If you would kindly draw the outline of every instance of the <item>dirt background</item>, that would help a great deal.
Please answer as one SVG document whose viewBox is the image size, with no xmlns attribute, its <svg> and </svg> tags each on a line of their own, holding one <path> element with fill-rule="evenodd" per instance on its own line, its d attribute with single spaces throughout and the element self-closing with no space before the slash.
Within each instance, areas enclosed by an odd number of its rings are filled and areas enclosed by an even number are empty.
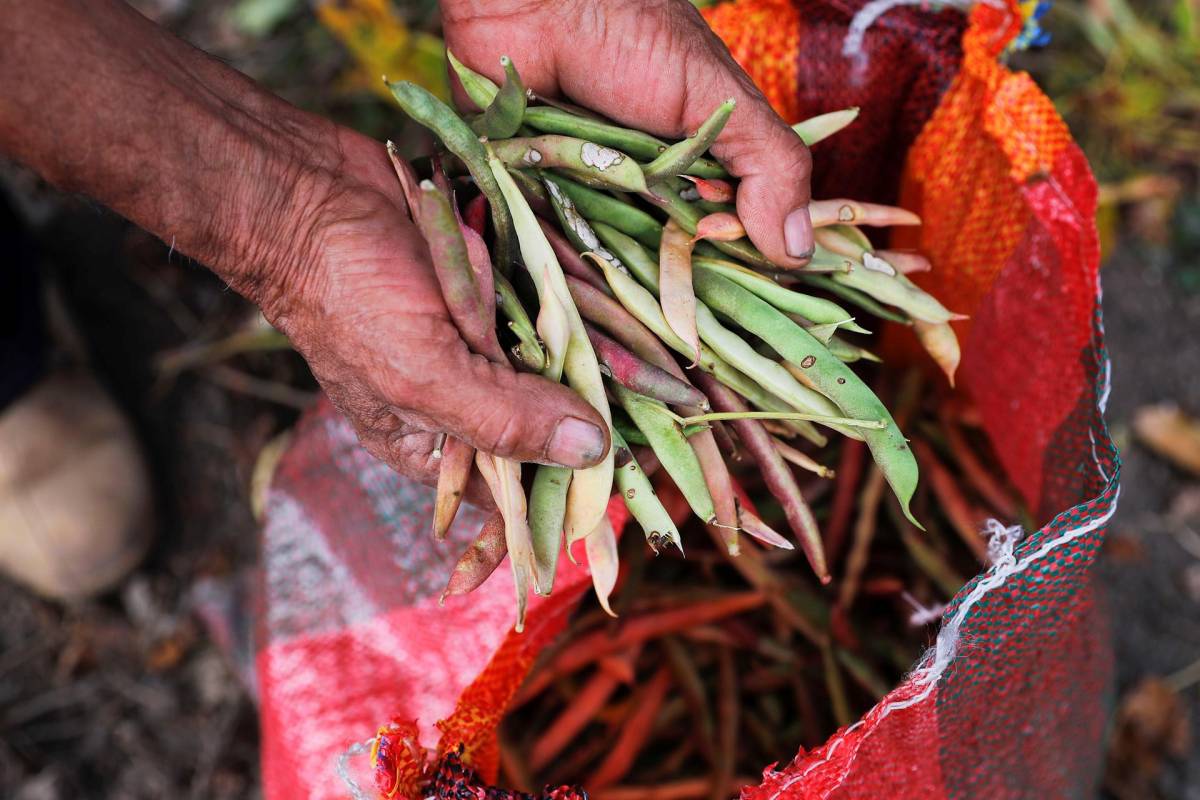
<svg viewBox="0 0 1200 800">
<path fill-rule="evenodd" d="M 0 578 L 0 796 L 23 800 L 70 798 L 252 798 L 260 795 L 248 621 L 241 613 L 255 558 L 256 526 L 250 505 L 249 478 L 261 447 L 290 425 L 315 388 L 302 362 L 291 353 L 252 354 L 165 380 L 157 367 L 162 353 L 214 339 L 253 320 L 254 311 L 201 267 L 171 254 L 161 243 L 83 199 L 60 197 L 10 165 L 2 165 L 3 185 L 39 242 L 38 260 L 91 367 L 134 422 L 151 465 L 157 491 L 159 535 L 147 561 L 115 591 L 97 600 L 67 607 L 47 603 Z M 1200 661 L 1200 482 L 1142 446 L 1132 432 L 1133 416 L 1144 406 L 1168 401 L 1200 414 L 1200 213 L 1179 200 L 1168 209 L 1121 208 L 1114 220 L 1117 242 L 1103 268 L 1105 321 L 1114 374 L 1108 419 L 1125 458 L 1122 499 L 1098 578 L 1108 589 L 1117 667 L 1114 707 L 1129 709 L 1130 692 L 1149 676 L 1173 676 L 1177 693 L 1148 711 L 1150 733 L 1166 725 L 1167 733 L 1138 737 L 1116 736 L 1109 784 L 1123 797 L 1200 798 L 1200 757 L 1163 718 L 1184 712 L 1192 741 L 1200 741 L 1200 677 L 1179 672 Z M 349 59 L 302 4 L 275 2 L 283 12 L 265 34 L 230 16 L 230 8 L 243 4 L 159 0 L 138 5 L 197 44 L 224 57 L 285 96 L 370 131 L 385 122 L 374 99 L 334 89 Z M 1028 60 L 1041 75 L 1057 67 L 1051 52 Z M 405 11 L 417 23 L 427 19 L 430 3 L 417 3 Z M 1194 175 L 1183 174 L 1181 196 L 1194 196 Z M 77 359 L 62 347 L 58 361 Z"/>
</svg>

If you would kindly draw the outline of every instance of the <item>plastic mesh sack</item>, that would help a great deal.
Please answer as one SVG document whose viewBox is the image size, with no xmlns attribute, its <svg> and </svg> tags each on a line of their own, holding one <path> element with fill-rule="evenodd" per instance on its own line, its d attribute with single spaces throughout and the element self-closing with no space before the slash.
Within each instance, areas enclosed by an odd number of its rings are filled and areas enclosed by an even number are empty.
<svg viewBox="0 0 1200 800">
<path fill-rule="evenodd" d="M 873 797 L 952 798 L 1092 797 L 1097 779 L 1110 657 L 1090 571 L 1119 493 L 1119 461 L 1102 419 L 1109 383 L 1100 314 L 1094 178 L 1059 116 L 1028 76 L 1010 71 L 997 60 L 1012 41 L 1029 36 L 1027 4 L 990 0 L 965 15 L 904 5 L 861 24 L 884 5 L 853 0 L 741 0 L 708 11 L 709 21 L 781 114 L 791 120 L 857 104 L 864 108 L 858 123 L 816 151 L 815 196 L 845 195 L 899 202 L 921 214 L 924 226 L 899 233 L 892 246 L 919 248 L 935 265 L 919 282 L 972 320 L 956 324 L 964 348 L 959 387 L 977 405 L 997 454 L 1044 527 L 996 549 L 994 566 L 968 583 L 949 606 L 936 642 L 902 684 L 859 721 L 785 765 L 766 765 L 761 785 L 743 789 L 742 800 Z M 444 545 L 428 536 L 433 493 L 390 472 L 358 447 L 350 427 L 325 403 L 302 419 L 271 490 L 263 539 L 258 671 L 261 686 L 264 788 L 269 800 L 346 797 L 350 780 L 369 790 L 370 775 L 350 768 L 380 724 L 395 719 L 435 753 L 443 769 L 433 792 L 440 797 L 508 797 L 484 786 L 497 771 L 496 725 L 539 650 L 559 632 L 590 581 L 564 558 L 553 597 L 534 599 L 524 635 L 511 634 L 512 578 L 501 568 L 476 594 L 438 605 L 437 597 L 457 555 L 482 518 L 466 510 Z M 409 795 L 425 755 L 416 750 L 386 754 L 395 796 Z M 885 343 L 891 363 L 917 354 L 910 332 L 894 329 Z M 609 510 L 619 530 L 624 511 L 618 501 Z"/>
</svg>

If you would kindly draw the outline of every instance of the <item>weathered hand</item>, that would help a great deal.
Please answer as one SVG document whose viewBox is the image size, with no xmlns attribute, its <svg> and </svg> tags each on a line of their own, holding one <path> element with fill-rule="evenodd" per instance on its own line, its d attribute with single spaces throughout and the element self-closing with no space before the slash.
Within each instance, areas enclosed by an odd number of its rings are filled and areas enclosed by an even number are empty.
<svg viewBox="0 0 1200 800">
<path fill-rule="evenodd" d="M 402 472 L 429 481 L 434 433 L 442 430 L 499 455 L 582 468 L 598 460 L 608 448 L 607 432 L 592 407 L 565 387 L 472 356 L 449 319 L 423 243 L 406 217 L 399 187 L 380 144 L 295 109 L 226 67 L 165 33 L 120 0 L 45 0 L 13 4 L 0 19 L 0 76 L 8 90 L 0 95 L 0 151 L 27 164 L 61 187 L 90 194 L 214 269 L 292 338 L 335 403 L 346 413 L 371 451 Z M 688 134 L 723 99 L 733 96 L 741 104 L 713 151 L 741 181 L 738 210 L 756 246 L 781 263 L 810 249 L 807 151 L 769 107 L 685 0 L 444 0 L 448 42 L 470 65 L 497 78 L 500 53 L 513 55 L 530 85 L 543 95 L 559 92 L 616 118 L 670 137 Z"/>
<path fill-rule="evenodd" d="M 797 265 L 811 254 L 813 245 L 811 221 L 808 215 L 810 160 L 807 148 L 778 116 L 687 0 L 442 0 L 447 45 L 467 66 L 502 81 L 499 56 L 511 56 L 527 86 L 546 96 L 562 96 L 640 129 L 671 138 L 689 135 L 725 99 L 733 97 L 739 104 L 712 151 L 741 182 L 737 198 L 738 213 L 753 243 L 776 263 Z"/>
<path fill-rule="evenodd" d="M 449 432 L 481 450 L 516 459 L 578 467 L 589 466 L 603 456 L 608 444 L 602 419 L 587 402 L 562 385 L 500 365 L 470 353 L 449 316 L 423 240 L 406 215 L 404 198 L 381 145 L 344 130 L 340 135 L 343 166 L 324 188 L 301 193 L 313 198 L 300 229 L 308 231 L 300 247 L 309 255 L 293 268 L 283 291 L 261 292 L 265 314 L 288 335 L 306 359 L 331 400 L 350 419 L 366 449 L 401 472 L 428 483 L 436 479 L 437 462 L 430 456 L 436 432 Z"/>
</svg>

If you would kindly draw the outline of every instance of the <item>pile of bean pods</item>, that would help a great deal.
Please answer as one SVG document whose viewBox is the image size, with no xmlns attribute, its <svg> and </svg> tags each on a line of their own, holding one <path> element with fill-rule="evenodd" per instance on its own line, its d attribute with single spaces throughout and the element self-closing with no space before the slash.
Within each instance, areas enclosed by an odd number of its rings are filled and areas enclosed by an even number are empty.
<svg viewBox="0 0 1200 800">
<path fill-rule="evenodd" d="M 443 148 L 419 171 L 388 147 L 414 220 L 426 239 L 449 312 L 467 344 L 477 355 L 568 384 L 609 421 L 612 445 L 602 463 L 580 470 L 539 465 L 523 476 L 522 464 L 480 452 L 450 437 L 442 446 L 433 534 L 442 538 L 454 518 L 473 468 L 479 469 L 498 507 L 456 566 L 445 593 L 458 595 L 478 587 L 508 555 L 517 588 L 517 630 L 522 629 L 528 592 L 551 593 L 560 553 L 582 539 L 596 593 L 605 610 L 617 576 L 617 540 L 605 511 L 615 488 L 655 549 L 684 546 L 677 528 L 647 476 L 659 467 L 673 480 L 695 515 L 720 533 L 728 552 L 737 553 L 740 531 L 774 547 L 793 547 L 739 501 L 725 458 L 744 451 L 752 457 L 819 580 L 829 579 L 818 526 L 790 467 L 831 475 L 807 450 L 826 445 L 830 431 L 865 443 L 907 518 L 918 477 L 917 461 L 888 410 L 849 365 L 874 356 L 847 336 L 866 333 L 855 312 L 910 326 L 952 381 L 959 348 L 949 322 L 957 317 L 905 276 L 929 263 L 916 254 L 876 250 L 858 226 L 919 225 L 918 217 L 902 209 L 844 199 L 815 200 L 811 205 L 816 252 L 801 270 L 774 264 L 750 243 L 732 205 L 737 183 L 707 152 L 735 110 L 733 100 L 722 102 L 691 137 L 672 144 L 526 90 L 512 61 L 501 58 L 506 77 L 500 86 L 450 57 L 451 65 L 479 113 L 461 115 L 415 83 L 387 83 L 403 111 L 434 134 Z M 806 119 L 794 128 L 811 145 L 853 122 L 856 109 Z"/>
<path fill-rule="evenodd" d="M 582 786 L 590 800 L 703 800 L 738 797 L 740 788 L 759 784 L 766 764 L 786 765 L 799 753 L 819 747 L 837 730 L 855 722 L 902 681 L 936 634 L 946 604 L 992 557 L 982 530 L 1031 521 L 998 466 L 975 410 L 924 380 L 919 372 L 889 373 L 872 382 L 911 439 L 924 475 L 912 505 L 928 529 L 920 533 L 886 494 L 879 470 L 866 463 L 864 443 L 846 439 L 837 444 L 837 481 L 801 476 L 801 487 L 820 519 L 834 584 L 823 588 L 798 568 L 796 552 L 747 546 L 734 558 L 709 536 L 696 536 L 685 559 L 674 554 L 651 561 L 635 536 L 621 541 L 622 574 L 611 600 L 621 618 L 612 620 L 591 604 L 581 604 L 562 633 L 539 656 L 513 698 L 500 731 L 500 786 L 530 793 L 498 796 L 549 800 L 562 783 Z M 765 497 L 758 474 L 743 475 L 750 497 Z M 680 502 L 666 486 L 660 494 L 671 508 Z M 684 533 L 701 526 L 689 519 Z"/>
</svg>

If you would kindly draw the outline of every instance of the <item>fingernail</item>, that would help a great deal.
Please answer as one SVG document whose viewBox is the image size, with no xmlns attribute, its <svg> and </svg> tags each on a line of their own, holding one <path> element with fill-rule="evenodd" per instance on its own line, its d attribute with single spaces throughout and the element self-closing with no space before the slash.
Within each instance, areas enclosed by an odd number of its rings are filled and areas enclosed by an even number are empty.
<svg viewBox="0 0 1200 800">
<path fill-rule="evenodd" d="M 589 466 L 597 462 L 604 454 L 606 440 L 602 431 L 595 424 L 573 417 L 564 417 L 558 424 L 551 438 L 546 452 L 547 460 L 567 467 L 578 468 Z"/>
<path fill-rule="evenodd" d="M 800 259 L 810 258 L 813 254 L 814 248 L 814 241 L 813 230 L 810 213 L 807 207 L 801 207 L 790 212 L 785 219 L 784 226 L 785 247 L 789 256 Z"/>
</svg>

